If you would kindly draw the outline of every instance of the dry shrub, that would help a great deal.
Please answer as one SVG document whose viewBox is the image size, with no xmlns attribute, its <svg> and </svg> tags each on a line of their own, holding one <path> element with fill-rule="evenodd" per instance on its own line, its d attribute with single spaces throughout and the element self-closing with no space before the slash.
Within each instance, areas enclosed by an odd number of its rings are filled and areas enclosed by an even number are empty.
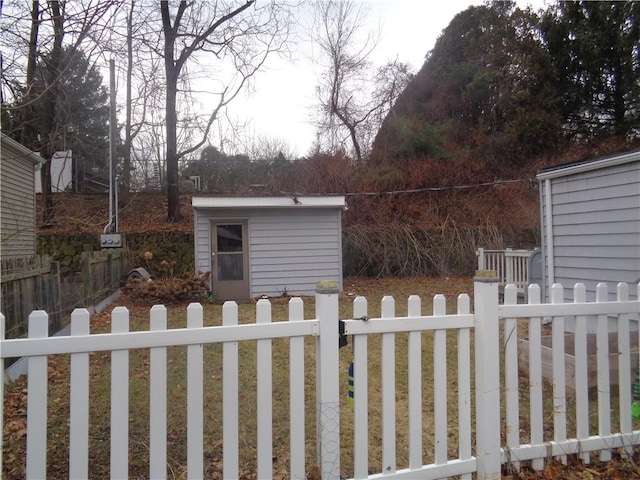
<svg viewBox="0 0 640 480">
<path fill-rule="evenodd" d="M 124 294 L 132 303 L 150 305 L 157 304 L 170 305 L 192 301 L 201 301 L 209 299 L 209 289 L 206 277 L 193 275 L 181 275 L 183 276 L 167 277 L 161 278 L 154 280 L 143 278 L 137 278 L 129 279 L 123 289 Z"/>
<path fill-rule="evenodd" d="M 346 275 L 360 275 L 380 277 L 409 276 L 451 276 L 470 275 L 476 270 L 476 249 L 480 246 L 491 248 L 503 248 L 503 237 L 496 227 L 491 226 L 468 228 L 458 228 L 452 220 L 437 228 L 398 223 L 370 225 L 360 224 L 346 227 L 344 238 L 344 266 Z"/>
</svg>

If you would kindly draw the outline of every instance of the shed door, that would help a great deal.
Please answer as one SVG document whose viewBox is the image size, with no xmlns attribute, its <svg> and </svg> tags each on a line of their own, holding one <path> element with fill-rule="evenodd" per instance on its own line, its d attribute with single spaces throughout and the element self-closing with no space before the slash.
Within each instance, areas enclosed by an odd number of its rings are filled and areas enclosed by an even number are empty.
<svg viewBox="0 0 640 480">
<path fill-rule="evenodd" d="M 250 294 L 248 268 L 247 221 L 220 221 L 212 224 L 212 267 L 213 277 L 212 288 L 215 299 L 222 300 L 241 300 L 248 299 Z"/>
</svg>

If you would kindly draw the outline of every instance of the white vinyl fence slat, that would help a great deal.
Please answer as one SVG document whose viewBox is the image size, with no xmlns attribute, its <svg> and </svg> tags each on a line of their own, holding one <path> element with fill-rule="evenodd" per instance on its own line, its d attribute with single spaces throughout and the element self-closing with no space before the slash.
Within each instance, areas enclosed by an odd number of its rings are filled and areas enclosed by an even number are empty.
<svg viewBox="0 0 640 480">
<path fill-rule="evenodd" d="M 413 331 L 408 333 L 408 405 L 409 427 L 409 469 L 418 469 L 423 466 L 422 454 L 422 387 L 422 346 L 421 342 L 422 336 L 422 331 Z M 421 316 L 421 301 L 420 297 L 416 295 L 411 295 L 408 300 L 408 316 Z"/>
<path fill-rule="evenodd" d="M 26 477 L 30 479 L 41 479 L 46 478 L 47 425 L 47 389 L 48 365 L 47 356 L 35 356 L 28 359 L 27 398 L 27 444 Z M 32 312 L 29 316 L 28 331 L 29 338 L 44 338 L 48 336 L 48 316 L 46 312 L 40 310 Z"/>
<path fill-rule="evenodd" d="M 471 356 L 470 343 L 471 332 L 469 328 L 462 328 L 458 330 L 458 412 L 459 434 L 459 456 L 461 460 L 471 459 L 472 455 L 471 434 L 471 364 L 470 360 Z M 458 296 L 457 309 L 458 314 L 468 314 L 470 311 L 470 297 L 466 294 L 462 294 Z M 461 480 L 471 480 L 472 476 L 470 472 L 460 476 Z"/>
<path fill-rule="evenodd" d="M 543 444 L 544 438 L 543 405 L 542 373 L 541 356 L 541 329 L 542 319 L 538 317 L 529 318 L 529 327 L 528 331 L 529 345 L 529 387 L 530 405 L 529 426 L 531 434 L 530 442 L 533 446 Z M 528 304 L 533 305 L 540 304 L 541 298 L 541 291 L 539 285 L 535 284 L 529 287 L 528 292 Z M 532 468 L 537 471 L 544 469 L 544 460 L 540 458 L 532 460 Z"/>
<path fill-rule="evenodd" d="M 322 478 L 340 478 L 340 407 L 339 386 L 339 301 L 337 284 L 328 281 L 326 285 L 319 283 L 316 290 L 316 317 L 319 323 L 319 328 L 316 340 L 316 400 L 317 452 L 317 461 L 320 466 Z"/>
<path fill-rule="evenodd" d="M 70 405 L 69 434 L 69 478 L 89 478 L 88 464 L 89 458 L 88 446 L 89 440 L 89 353 L 76 353 L 71 355 L 70 364 Z M 76 309 L 71 313 L 70 336 L 87 336 L 90 332 L 90 312 L 85 309 Z"/>
<path fill-rule="evenodd" d="M 574 344 L 575 362 L 575 382 L 576 404 L 576 430 L 577 438 L 583 440 L 589 438 L 589 404 L 588 379 L 587 334 L 587 320 L 586 316 L 575 316 L 575 323 Z M 574 302 L 586 302 L 586 289 L 584 284 L 576 284 L 574 288 Z M 590 455 L 588 452 L 582 452 L 580 457 L 585 463 L 589 463 Z"/>
<path fill-rule="evenodd" d="M 290 464 L 290 478 L 294 480 L 302 480 L 306 479 L 305 460 L 305 401 L 304 396 L 305 372 L 304 349 L 304 337 L 290 337 L 290 344 Z M 289 321 L 299 321 L 304 320 L 304 305 L 301 298 L 292 298 L 289 303 Z"/>
<path fill-rule="evenodd" d="M 436 330 L 442 328 L 443 323 L 449 329 L 470 328 L 474 328 L 474 315 L 470 314 L 466 315 L 448 315 L 409 317 L 402 317 L 402 321 L 398 322 L 396 317 L 388 318 L 376 318 L 374 322 L 348 322 L 346 328 L 349 335 L 385 333 L 390 332 L 398 333 L 422 330 Z"/>
<path fill-rule="evenodd" d="M 519 403 L 518 358 L 518 337 L 517 322 L 516 318 L 508 318 L 504 320 L 504 358 L 505 380 L 506 434 L 506 438 L 507 446 L 511 449 L 518 447 L 520 444 Z M 515 285 L 509 283 L 504 290 L 504 304 L 517 304 L 517 296 L 518 292 Z M 511 465 L 517 470 L 519 470 L 519 462 L 515 461 Z"/>
<path fill-rule="evenodd" d="M 592 302 L 578 303 L 568 303 L 529 305 L 499 305 L 500 315 L 502 318 L 515 317 L 533 317 L 540 316 L 542 317 L 586 315 L 616 315 L 624 313 L 632 313 L 636 314 L 640 313 L 640 307 L 637 301 L 617 302 L 607 302 L 605 303 Z"/>
<path fill-rule="evenodd" d="M 477 276 L 474 285 L 474 310 L 476 318 L 475 341 L 475 379 L 476 385 L 483 385 L 475 390 L 476 414 L 476 457 L 478 478 L 499 478 L 501 462 L 500 447 L 500 432 L 501 428 L 500 415 L 500 340 L 499 315 L 498 302 L 493 299 L 498 297 L 498 284 L 493 276 L 489 277 Z"/>
<path fill-rule="evenodd" d="M 204 439 L 203 430 L 204 417 L 203 412 L 204 403 L 203 396 L 203 344 L 187 345 L 187 475 L 189 479 L 203 478 L 204 471 L 203 460 Z M 191 303 L 187 308 L 187 329 L 199 329 L 203 327 L 203 307 L 196 303 Z"/>
<path fill-rule="evenodd" d="M 381 341 L 382 409 L 382 469 L 384 473 L 394 473 L 396 470 L 396 428 L 395 405 L 395 333 L 383 333 Z M 381 307 L 381 318 L 393 318 L 395 315 L 395 299 L 389 295 L 382 298 Z"/>
<path fill-rule="evenodd" d="M 239 400 L 239 349 L 238 342 L 233 341 L 223 343 L 222 347 L 223 357 L 223 407 L 222 411 L 223 433 L 223 478 L 228 479 L 239 478 Z M 222 308 L 222 325 L 227 326 L 233 326 L 238 324 L 238 305 L 232 301 L 226 301 Z"/>
<path fill-rule="evenodd" d="M 630 354 L 630 323 L 628 314 L 620 314 L 618 317 L 617 329 L 618 327 L 618 356 L 619 388 L 620 422 L 620 430 L 622 434 L 631 433 L 633 429 L 631 413 L 631 408 L 632 402 L 630 376 L 631 369 Z M 627 283 L 619 283 L 617 286 L 617 302 L 626 302 L 629 298 L 629 291 Z M 625 456 L 630 457 L 633 452 L 633 448 L 629 445 L 622 451 Z"/>
<path fill-rule="evenodd" d="M 565 320 L 564 316 L 555 316 L 552 321 L 552 348 L 553 376 L 554 440 L 561 443 L 567 439 L 567 429 L 566 425 L 567 419 L 566 383 L 565 378 L 565 346 L 564 342 L 565 330 Z M 551 288 L 551 301 L 554 305 L 563 303 L 563 287 L 559 284 L 554 284 Z M 566 464 L 566 455 L 562 455 L 559 460 Z"/>
<path fill-rule="evenodd" d="M 353 478 L 445 478 L 449 476 L 499 478 L 502 465 L 531 460 L 534 470 L 542 469 L 546 458 L 577 454 L 586 463 L 599 450 L 601 461 L 611 459 L 611 451 L 620 447 L 627 456 L 640 441 L 640 430 L 633 430 L 631 415 L 631 373 L 630 322 L 637 320 L 640 302 L 630 300 L 627 284 L 618 284 L 616 301 L 609 301 L 606 284 L 597 285 L 595 302 L 586 302 L 585 285 L 575 285 L 572 303 L 564 303 L 563 286 L 553 285 L 550 304 L 540 306 L 540 287 L 530 286 L 527 305 L 517 304 L 514 286 L 505 287 L 505 305 L 498 305 L 498 283 L 493 276 L 479 275 L 474 283 L 474 315 L 470 315 L 470 296 L 459 295 L 457 314 L 446 315 L 446 300 L 441 294 L 433 297 L 434 314 L 422 317 L 420 297 L 409 297 L 406 317 L 395 317 L 395 299 L 383 298 L 380 319 L 344 320 L 345 333 L 352 336 L 354 369 Z M 222 327 L 203 327 L 203 307 L 192 303 L 187 310 L 187 328 L 167 330 L 167 310 L 159 305 L 150 310 L 150 331 L 129 332 L 129 310 L 119 306 L 111 314 L 112 333 L 91 335 L 87 310 L 73 311 L 70 337 L 48 337 L 46 312 L 36 311 L 29 318 L 29 338 L 4 340 L 4 322 L 0 314 L 0 361 L 19 355 L 23 346 L 28 361 L 26 478 L 45 478 L 47 474 L 47 355 L 70 354 L 69 472 L 71 478 L 88 477 L 90 351 L 109 351 L 111 356 L 111 478 L 127 478 L 129 471 L 129 350 L 149 347 L 149 478 L 167 478 L 167 446 L 168 394 L 167 390 L 168 346 L 187 345 L 187 358 L 187 478 L 201 478 L 204 474 L 204 345 L 221 342 L 223 367 L 222 400 L 223 477 L 239 478 L 239 341 L 256 341 L 257 367 L 257 478 L 273 477 L 273 403 L 272 338 L 289 338 L 290 478 L 305 478 L 306 470 L 305 399 L 304 337 L 316 336 L 316 400 L 317 462 L 325 479 L 340 477 L 340 406 L 347 408 L 346 395 L 339 397 L 338 296 L 335 287 L 319 288 L 316 295 L 316 319 L 305 320 L 302 300 L 293 298 L 289 305 L 289 322 L 272 322 L 270 302 L 262 299 L 256 306 L 256 325 L 238 325 L 238 307 L 233 301 L 223 304 Z M 369 476 L 368 377 L 368 334 L 381 334 L 382 467 L 380 473 Z M 397 465 L 396 412 L 396 335 L 408 331 L 407 364 L 408 465 Z M 423 383 L 422 332 L 433 331 L 435 464 L 423 465 Z M 528 319 L 530 442 L 521 444 L 517 346 L 513 341 L 518 335 L 516 318 Z M 545 413 L 553 419 L 553 438 L 546 438 L 543 405 L 541 348 L 542 316 L 552 320 L 553 410 Z M 447 329 L 457 329 L 457 377 L 450 383 L 458 389 L 458 456 L 451 459 L 447 442 L 452 419 L 447 406 L 448 375 L 455 375 L 447 364 Z M 586 320 L 597 316 L 598 435 L 590 435 L 589 377 Z M 609 329 L 615 316 L 618 335 L 617 361 L 620 403 L 611 408 Z M 567 317 L 575 321 L 575 385 L 566 385 L 564 324 Z M 471 452 L 471 369 L 475 368 L 475 457 Z M 354 318 L 367 317 L 367 300 L 359 296 L 353 303 Z M 575 416 L 568 417 L 566 388 L 575 387 Z M 500 324 L 503 320 L 504 362 L 500 362 Z M 501 405 L 500 365 L 504 365 L 504 401 Z M 567 423 L 575 426 L 576 437 L 567 438 Z M 613 433 L 611 416 L 614 410 L 617 416 Z M 500 431 L 506 432 L 506 443 L 500 443 Z M 470 357 L 472 346 L 475 351 L 475 364 Z M 0 387 L 0 401 L 5 391 Z"/>
<path fill-rule="evenodd" d="M 111 441 L 110 470 L 112 479 L 128 478 L 128 455 L 129 437 L 128 433 L 129 417 L 129 350 L 119 350 L 111 352 Z M 124 307 L 115 307 L 112 313 L 112 320 L 111 331 L 115 333 L 124 333 L 129 331 L 129 311 Z"/>
<path fill-rule="evenodd" d="M 597 373 L 598 389 L 598 430 L 600 436 L 606 436 L 611 435 L 610 386 L 609 343 L 608 338 L 608 319 L 607 315 L 598 315 L 597 320 L 596 346 L 597 350 Z M 599 283 L 596 287 L 596 303 L 608 302 L 608 288 L 606 283 Z M 600 452 L 600 461 L 608 461 L 612 458 L 610 452 L 604 450 Z"/>
<path fill-rule="evenodd" d="M 157 479 L 164 479 L 167 475 L 167 360 L 167 347 L 152 347 L 149 356 L 150 393 L 149 400 L 150 422 L 149 437 L 150 459 L 150 478 Z M 154 305 L 150 312 L 150 331 L 163 331 L 167 329 L 167 309 L 161 305 Z"/>
<path fill-rule="evenodd" d="M 547 459 L 555 457 L 559 458 L 564 455 L 577 455 L 584 451 L 601 451 L 602 449 L 613 450 L 625 447 L 627 445 L 634 445 L 636 446 L 640 444 L 640 433 L 637 431 L 631 434 L 624 434 L 616 433 L 605 437 L 595 436 L 591 436 L 584 441 L 573 438 L 561 443 L 555 442 L 548 442 L 541 445 L 523 445 L 517 449 L 511 452 L 512 457 L 518 458 L 522 461 L 533 459 Z"/>
<path fill-rule="evenodd" d="M 222 343 L 228 341 L 240 341 L 287 337 L 304 335 L 315 336 L 318 330 L 318 322 L 314 320 L 300 322 L 277 322 L 269 324 L 244 324 L 233 327 L 219 326 L 206 327 L 195 329 L 173 329 L 165 331 L 140 331 L 124 333 L 94 334 L 82 339 L 66 336 L 30 339 L 25 338 L 9 340 L 3 344 L 3 358 L 86 352 L 110 351 L 128 349 L 149 348 L 163 346 L 178 346 Z M 465 324 L 471 323 L 473 317 L 469 315 L 469 319 L 465 319 Z"/>
<path fill-rule="evenodd" d="M 272 474 L 273 449 L 272 442 L 272 404 L 273 400 L 272 383 L 272 339 L 257 340 L 257 444 L 258 448 L 257 457 L 257 478 L 271 478 Z M 257 302 L 256 311 L 256 322 L 262 324 L 271 324 L 271 304 L 267 299 L 262 299 Z"/>
<path fill-rule="evenodd" d="M 434 332 L 434 360 L 433 364 L 434 372 L 434 427 L 435 463 L 439 465 L 446 463 L 448 458 L 447 453 L 448 445 L 447 441 L 448 435 L 448 424 L 447 401 L 448 388 L 447 381 L 447 354 L 446 333 L 446 329 L 439 329 Z M 433 315 L 446 315 L 446 300 L 444 295 L 439 294 L 434 296 L 433 301 Z"/>
<path fill-rule="evenodd" d="M 368 477 L 368 450 L 369 446 L 368 429 L 368 335 L 353 335 L 354 363 L 354 479 L 364 479 Z M 353 304 L 353 318 L 366 318 L 368 314 L 368 304 L 365 297 L 357 297 Z"/>
</svg>

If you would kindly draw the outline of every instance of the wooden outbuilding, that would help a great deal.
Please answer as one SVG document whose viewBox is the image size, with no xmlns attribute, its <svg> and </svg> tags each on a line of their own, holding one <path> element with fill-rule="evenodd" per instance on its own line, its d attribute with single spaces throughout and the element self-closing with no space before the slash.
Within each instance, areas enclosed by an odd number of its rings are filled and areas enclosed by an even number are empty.
<svg viewBox="0 0 640 480">
<path fill-rule="evenodd" d="M 210 272 L 211 289 L 216 300 L 244 300 L 261 296 L 301 295 L 313 294 L 318 280 L 335 280 L 342 290 L 342 214 L 346 207 L 344 196 L 291 196 L 251 197 L 233 197 L 193 196 L 194 219 L 195 266 L 198 273 Z"/>
</svg>

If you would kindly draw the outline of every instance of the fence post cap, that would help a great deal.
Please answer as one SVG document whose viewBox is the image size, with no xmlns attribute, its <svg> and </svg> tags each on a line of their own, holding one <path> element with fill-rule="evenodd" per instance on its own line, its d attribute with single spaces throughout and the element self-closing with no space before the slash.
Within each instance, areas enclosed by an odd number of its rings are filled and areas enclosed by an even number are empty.
<svg viewBox="0 0 640 480">
<path fill-rule="evenodd" d="M 339 292 L 337 281 L 333 280 L 325 280 L 317 282 L 315 292 L 319 294 L 334 294 Z"/>
<path fill-rule="evenodd" d="M 477 270 L 474 277 L 474 282 L 483 282 L 487 283 L 498 282 L 499 278 L 495 270 Z"/>
</svg>

